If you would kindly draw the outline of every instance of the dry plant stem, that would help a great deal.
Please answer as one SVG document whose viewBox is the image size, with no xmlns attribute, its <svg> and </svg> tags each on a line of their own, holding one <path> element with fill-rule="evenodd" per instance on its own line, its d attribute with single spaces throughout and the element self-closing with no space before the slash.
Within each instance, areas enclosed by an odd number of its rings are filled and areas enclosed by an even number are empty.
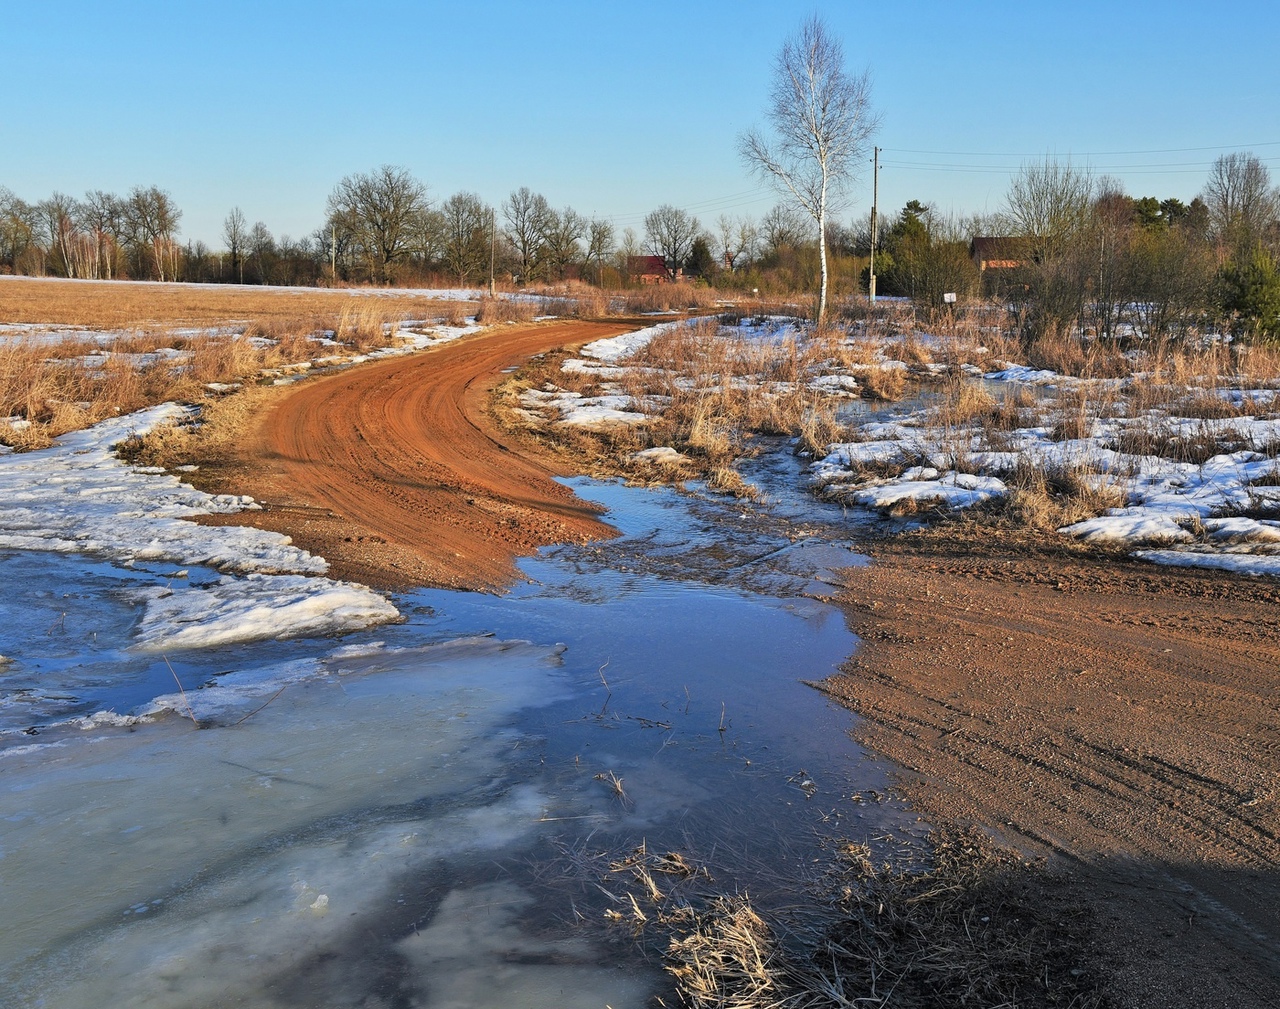
<svg viewBox="0 0 1280 1009">
<path fill-rule="evenodd" d="M 200 724 L 193 711 L 188 699 L 184 688 L 176 672 L 173 668 L 166 656 L 162 656 L 173 677 L 179 688 L 182 699 L 188 715 L 196 728 L 200 728 Z"/>
<path fill-rule="evenodd" d="M 251 717 L 265 708 L 283 693 L 288 684 L 282 686 L 274 693 L 263 704 L 242 716 L 242 717 L 232 724 L 232 727 L 238 726 Z"/>
<path fill-rule="evenodd" d="M 609 664 L 608 658 L 603 665 L 599 668 L 598 673 L 602 683 L 606 690 L 606 697 L 599 713 L 597 717 L 603 717 L 608 707 L 609 702 L 611 698 L 611 689 L 607 681 L 604 676 L 604 670 Z"/>
</svg>

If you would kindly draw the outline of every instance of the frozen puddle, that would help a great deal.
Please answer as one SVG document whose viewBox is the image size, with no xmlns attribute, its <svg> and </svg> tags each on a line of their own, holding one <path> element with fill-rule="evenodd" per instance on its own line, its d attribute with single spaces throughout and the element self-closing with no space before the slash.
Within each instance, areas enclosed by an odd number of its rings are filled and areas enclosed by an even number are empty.
<svg viewBox="0 0 1280 1009">
<path fill-rule="evenodd" d="M 642 842 L 709 861 L 720 890 L 747 888 L 761 902 L 791 899 L 820 834 L 865 838 L 908 819 L 899 807 L 874 801 L 885 781 L 847 739 L 848 717 L 798 681 L 826 677 L 855 645 L 838 612 L 813 598 L 851 554 L 813 538 L 785 538 L 737 505 L 577 481 L 578 492 L 604 501 L 625 536 L 616 542 L 555 550 L 523 566 L 531 581 L 502 599 L 429 590 L 395 598 L 405 622 L 335 638 L 250 642 L 156 653 L 137 647 L 140 602 L 167 574 L 55 554 L 0 554 L 9 592 L 0 614 L 0 770 L 0 885 L 6 921 L 0 933 L 0 987 L 9 1006 L 349 1006 L 640 1007 L 668 989 L 658 965 L 641 958 L 628 936 L 599 926 L 607 899 L 560 864 L 567 852 L 624 852 Z M 219 577 L 196 569 L 186 576 L 198 585 Z"/>
</svg>

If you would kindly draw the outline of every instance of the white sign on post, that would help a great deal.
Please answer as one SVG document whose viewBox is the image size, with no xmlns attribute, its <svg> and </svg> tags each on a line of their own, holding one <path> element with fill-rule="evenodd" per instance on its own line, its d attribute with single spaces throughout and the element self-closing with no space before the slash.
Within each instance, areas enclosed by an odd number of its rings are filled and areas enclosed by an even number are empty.
<svg viewBox="0 0 1280 1009">
<path fill-rule="evenodd" d="M 949 304 L 954 304 L 957 300 L 957 295 L 953 292 L 948 292 L 943 294 L 943 302 Z"/>
</svg>

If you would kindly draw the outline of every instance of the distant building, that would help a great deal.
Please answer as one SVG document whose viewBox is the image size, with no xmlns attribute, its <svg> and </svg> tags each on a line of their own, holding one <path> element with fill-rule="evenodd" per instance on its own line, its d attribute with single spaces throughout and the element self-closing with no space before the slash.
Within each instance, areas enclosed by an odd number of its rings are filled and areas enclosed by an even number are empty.
<svg viewBox="0 0 1280 1009">
<path fill-rule="evenodd" d="M 1014 271 L 1025 264 L 1029 258 L 1026 240 L 1015 237 L 974 237 L 970 244 L 970 256 L 980 275 L 980 289 L 985 296 L 1002 295 L 1007 291 L 1007 282 L 1015 276 Z"/>
<path fill-rule="evenodd" d="M 627 271 L 630 279 L 643 285 L 663 284 L 675 280 L 683 279 L 683 268 L 677 268 L 672 277 L 672 272 L 667 267 L 665 259 L 660 256 L 629 256 L 627 262 Z"/>
<path fill-rule="evenodd" d="M 1025 240 L 1014 237 L 974 237 L 970 244 L 970 257 L 981 274 L 989 270 L 1007 270 L 1016 269 L 1026 261 Z"/>
</svg>

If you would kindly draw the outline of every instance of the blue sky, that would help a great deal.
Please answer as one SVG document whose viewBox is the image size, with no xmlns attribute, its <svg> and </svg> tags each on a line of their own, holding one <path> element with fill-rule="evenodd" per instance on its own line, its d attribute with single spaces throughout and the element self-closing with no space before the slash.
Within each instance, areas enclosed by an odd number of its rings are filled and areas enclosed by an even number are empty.
<svg viewBox="0 0 1280 1009">
<path fill-rule="evenodd" d="M 686 207 L 710 225 L 721 213 L 763 215 L 776 199 L 751 178 L 736 156 L 736 137 L 762 120 L 772 57 L 805 17 L 817 12 L 843 42 L 849 67 L 870 70 L 882 126 L 881 204 L 890 213 L 913 197 L 956 212 L 995 211 L 1021 161 L 1053 154 L 1120 178 L 1132 195 L 1193 197 L 1215 156 L 1230 150 L 1254 150 L 1280 180 L 1280 6 L 1265 2 L 930 2 L 795 4 L 785 2 L 507 3 L 312 2 L 50 2 L 12 5 L 0 21 L 8 93 L 0 109 L 0 183 L 26 199 L 155 184 L 171 192 L 184 212 L 182 235 L 218 245 L 222 219 L 236 205 L 277 234 L 307 234 L 322 223 L 325 198 L 341 176 L 387 163 L 408 167 L 439 199 L 464 188 L 495 204 L 520 185 L 542 192 L 553 203 L 640 229 L 643 214 L 664 202 Z M 871 200 L 870 164 L 846 217 L 864 214 Z"/>
</svg>

